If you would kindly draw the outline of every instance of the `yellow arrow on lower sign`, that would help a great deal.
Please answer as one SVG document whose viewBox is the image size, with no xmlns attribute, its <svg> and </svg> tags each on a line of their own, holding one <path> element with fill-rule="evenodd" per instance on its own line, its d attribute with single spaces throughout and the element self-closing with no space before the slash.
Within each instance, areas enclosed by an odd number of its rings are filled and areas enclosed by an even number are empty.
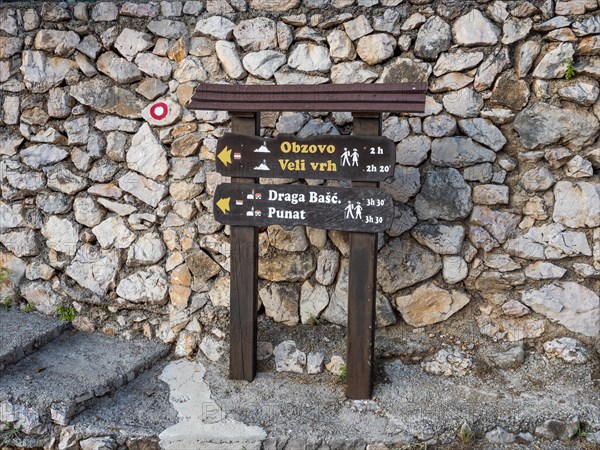
<svg viewBox="0 0 600 450">
<path fill-rule="evenodd" d="M 223 198 L 219 200 L 216 204 L 220 210 L 224 213 L 226 213 L 230 211 L 230 198 Z"/>
<path fill-rule="evenodd" d="M 218 159 L 226 166 L 232 162 L 231 158 L 231 154 L 232 150 L 227 147 L 225 147 L 218 155 Z"/>
</svg>

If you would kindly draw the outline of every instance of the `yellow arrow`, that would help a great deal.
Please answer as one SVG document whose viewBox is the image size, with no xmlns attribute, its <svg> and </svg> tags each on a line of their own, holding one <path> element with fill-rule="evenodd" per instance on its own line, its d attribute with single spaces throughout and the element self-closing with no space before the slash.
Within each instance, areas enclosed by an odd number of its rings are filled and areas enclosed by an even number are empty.
<svg viewBox="0 0 600 450">
<path fill-rule="evenodd" d="M 223 198 L 218 201 L 217 202 L 216 204 L 223 213 L 226 213 L 230 211 L 230 198 Z"/>
<path fill-rule="evenodd" d="M 219 160 L 227 167 L 228 164 L 231 164 L 232 160 L 231 159 L 231 152 L 233 151 L 226 146 L 218 155 Z"/>
</svg>

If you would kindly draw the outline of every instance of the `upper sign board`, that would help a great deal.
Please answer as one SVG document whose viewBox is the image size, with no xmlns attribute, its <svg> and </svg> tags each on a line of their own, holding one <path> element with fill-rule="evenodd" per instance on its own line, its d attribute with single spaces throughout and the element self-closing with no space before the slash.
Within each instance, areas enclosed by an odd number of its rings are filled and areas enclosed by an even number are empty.
<svg viewBox="0 0 600 450">
<path fill-rule="evenodd" d="M 218 140 L 216 155 L 217 171 L 226 176 L 252 178 L 289 178 L 349 180 L 379 182 L 393 175 L 395 162 L 395 144 L 385 137 L 347 136 L 318 136 L 302 139 L 292 135 L 280 135 L 275 138 L 265 138 L 227 133 Z"/>
</svg>

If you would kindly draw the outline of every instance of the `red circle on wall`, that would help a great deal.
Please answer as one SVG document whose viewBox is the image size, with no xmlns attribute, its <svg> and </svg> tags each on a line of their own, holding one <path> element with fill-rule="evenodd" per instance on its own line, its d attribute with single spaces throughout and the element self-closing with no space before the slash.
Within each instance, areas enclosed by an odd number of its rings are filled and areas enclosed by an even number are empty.
<svg viewBox="0 0 600 450">
<path fill-rule="evenodd" d="M 152 106 L 150 110 L 150 114 L 155 120 L 159 120 L 163 119 L 167 116 L 168 112 L 168 107 L 166 103 L 162 102 L 158 102 Z"/>
</svg>

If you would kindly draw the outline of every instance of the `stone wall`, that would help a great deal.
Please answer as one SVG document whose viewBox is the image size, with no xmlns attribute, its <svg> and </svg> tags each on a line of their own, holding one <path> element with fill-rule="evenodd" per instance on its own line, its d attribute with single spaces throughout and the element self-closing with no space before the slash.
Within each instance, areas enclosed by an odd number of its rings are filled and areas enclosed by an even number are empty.
<svg viewBox="0 0 600 450">
<path fill-rule="evenodd" d="M 597 337 L 600 330 L 600 227 L 599 136 L 600 23 L 597 0 L 547 1 L 302 0 L 209 0 L 203 1 L 140 3 L 33 3 L 0 5 L 0 155 L 1 163 L 0 240 L 4 263 L 11 269 L 21 307 L 27 302 L 45 314 L 55 314 L 57 305 L 76 307 L 76 328 L 126 335 L 137 332 L 178 345 L 179 354 L 190 354 L 196 347 L 215 360 L 223 351 L 228 323 L 229 255 L 228 230 L 212 219 L 212 193 L 223 180 L 214 170 L 215 142 L 230 125 L 227 113 L 191 111 L 184 107 L 200 82 L 304 84 L 426 81 L 430 84 L 425 114 L 384 115 L 384 134 L 398 143 L 395 176 L 383 185 L 395 200 L 396 219 L 391 229 L 380 238 L 378 325 L 391 326 L 402 320 L 415 328 L 446 320 L 470 302 L 479 307 L 468 309 L 483 336 L 511 340 L 540 337 L 553 321 L 582 336 Z M 320 318 L 344 326 L 346 319 L 348 236 L 344 233 L 312 229 L 271 227 L 260 234 L 260 313 L 291 326 Z M 352 133 L 352 119 L 349 113 L 312 114 L 262 114 L 263 134 L 296 133 L 300 136 Z M 149 109 L 160 100 L 169 106 L 168 116 L 157 122 Z"/>
</svg>

